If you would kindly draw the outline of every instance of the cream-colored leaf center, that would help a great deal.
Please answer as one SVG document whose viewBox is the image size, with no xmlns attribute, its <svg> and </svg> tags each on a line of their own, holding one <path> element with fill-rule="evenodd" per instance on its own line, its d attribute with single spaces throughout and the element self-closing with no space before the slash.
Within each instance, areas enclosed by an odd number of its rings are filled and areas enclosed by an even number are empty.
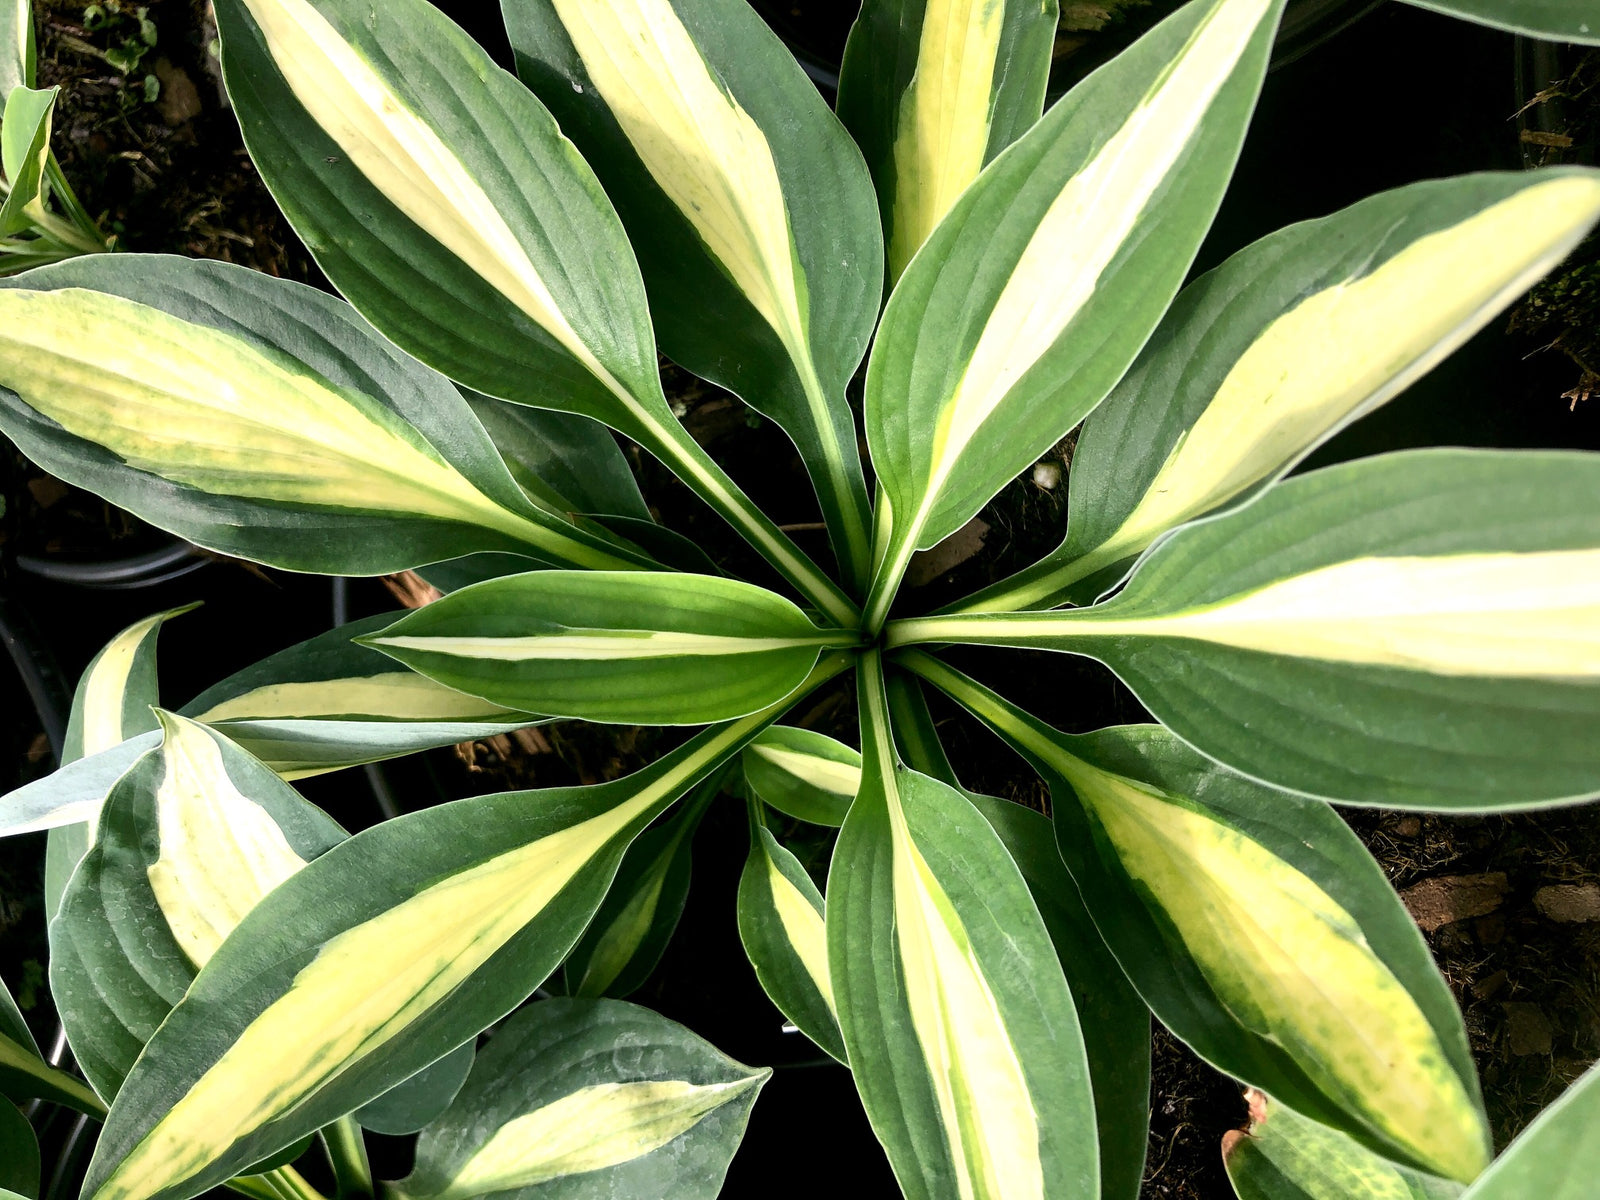
<svg viewBox="0 0 1600 1200">
<path fill-rule="evenodd" d="M 836 761 L 771 743 L 756 741 L 748 751 L 776 768 L 804 783 L 833 795 L 852 798 L 859 792 L 862 768 L 858 765 Z"/>
<path fill-rule="evenodd" d="M 393 671 L 368 676 L 274 684 L 256 688 L 216 704 L 195 718 L 208 723 L 241 719 L 306 719 L 340 717 L 358 719 L 417 721 L 492 719 L 513 712 L 478 698 L 461 693 L 409 671 Z"/>
<path fill-rule="evenodd" d="M 610 630 L 602 632 L 523 637 L 458 637 L 398 635 L 372 638 L 371 645 L 447 655 L 460 658 L 502 661 L 612 661 L 685 657 L 710 657 L 760 653 L 822 644 L 815 638 L 762 638 L 660 631 Z"/>
<path fill-rule="evenodd" d="M 814 906 L 808 897 L 793 884 L 768 853 L 766 857 L 769 884 L 775 910 L 785 935 L 802 966 L 817 988 L 831 1011 L 836 1011 L 827 948 L 824 916 Z"/>
</svg>

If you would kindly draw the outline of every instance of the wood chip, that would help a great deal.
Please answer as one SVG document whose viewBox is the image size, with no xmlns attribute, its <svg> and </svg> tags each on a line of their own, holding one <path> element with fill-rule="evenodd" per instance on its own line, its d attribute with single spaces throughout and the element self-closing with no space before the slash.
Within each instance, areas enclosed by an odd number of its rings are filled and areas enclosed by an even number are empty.
<svg viewBox="0 0 1600 1200">
<path fill-rule="evenodd" d="M 1508 889 L 1507 877 L 1502 871 L 1476 875 L 1448 876 L 1425 880 L 1401 892 L 1402 902 L 1422 930 L 1430 933 L 1460 920 L 1487 915 L 1499 908 Z"/>
<path fill-rule="evenodd" d="M 1551 885 L 1540 888 L 1535 894 L 1534 903 L 1539 912 L 1552 921 L 1571 923 L 1600 921 L 1600 884 L 1579 884 Z"/>
</svg>

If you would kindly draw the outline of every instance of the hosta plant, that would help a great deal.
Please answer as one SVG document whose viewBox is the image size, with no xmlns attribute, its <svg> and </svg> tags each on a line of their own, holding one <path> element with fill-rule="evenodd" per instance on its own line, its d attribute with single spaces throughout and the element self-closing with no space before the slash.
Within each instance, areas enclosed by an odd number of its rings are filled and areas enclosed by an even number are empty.
<svg viewBox="0 0 1600 1200">
<path fill-rule="evenodd" d="M 693 829 L 710 804 L 747 803 L 752 836 L 736 916 L 756 976 L 791 1022 L 847 1067 L 907 1197 L 1133 1197 L 1139 1188 L 1147 1107 L 1149 1014 L 1287 1116 L 1403 1179 L 1470 1182 L 1490 1163 L 1488 1130 L 1461 1018 L 1413 923 L 1331 803 L 1459 812 L 1531 808 L 1600 794 L 1600 456 L 1421 449 L 1284 476 L 1330 435 L 1398 394 L 1559 261 L 1600 216 L 1600 175 L 1571 169 L 1423 181 L 1269 236 L 1183 286 L 1236 160 L 1270 53 L 1280 0 L 1193 0 L 1041 115 L 1056 5 L 868 0 L 848 43 L 837 117 L 744 0 L 504 0 L 518 74 L 508 74 L 425 0 L 215 0 L 227 86 L 261 175 L 343 299 L 226 265 L 116 254 L 40 268 L 0 286 L 0 427 L 38 464 L 204 547 L 291 570 L 366 576 L 418 567 L 446 596 L 410 614 L 364 620 L 268 658 L 172 712 L 154 707 L 155 615 L 116 638 L 83 677 L 64 768 L 0 800 L 0 829 L 49 830 L 50 983 L 84 1082 L 41 1064 L 17 1022 L 0 1045 L 7 1087 L 105 1115 L 82 1191 L 93 1200 L 179 1200 L 223 1183 L 260 1198 L 308 1194 L 290 1163 L 320 1131 L 350 1195 L 367 1188 L 361 1130 L 419 1134 L 416 1171 L 390 1187 L 405 1196 L 713 1196 L 765 1075 L 620 997 L 649 975 L 682 908 Z M 696 728 L 646 769 L 602 784 L 459 799 L 348 836 L 286 780 L 560 719 Z M 1034 567 L 934 614 L 897 603 L 906 570 L 1080 424 L 1063 542 Z M 808 556 L 685 432 L 662 389 L 657 349 L 780 425 L 810 472 L 832 555 Z M 1156 722 L 1065 734 L 949 665 L 939 648 L 964 642 L 1095 657 L 1129 686 Z M 924 703 L 935 687 L 1015 746 L 1050 785 L 1053 817 L 962 789 Z M 730 577 L 644 507 L 613 432 L 662 461 L 767 562 L 761 583 Z M 859 738 L 784 725 L 785 714 L 853 670 Z M 839 828 L 824 881 L 784 845 L 801 824 Z M 1530 27 L 1584 16 L 1576 6 L 1497 3 L 1493 17 Z M 862 364 L 870 482 L 846 390 Z"/>
</svg>

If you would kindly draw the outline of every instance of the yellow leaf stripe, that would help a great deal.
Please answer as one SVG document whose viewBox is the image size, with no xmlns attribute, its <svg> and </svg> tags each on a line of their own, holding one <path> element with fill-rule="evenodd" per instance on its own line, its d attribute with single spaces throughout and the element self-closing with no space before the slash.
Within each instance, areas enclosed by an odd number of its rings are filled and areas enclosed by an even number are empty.
<svg viewBox="0 0 1600 1200">
<path fill-rule="evenodd" d="M 92 666 L 84 682 L 81 730 L 83 757 L 89 757 L 124 741 L 123 714 L 129 676 L 145 639 L 157 629 L 171 614 L 161 613 L 134 624 L 120 633 L 107 644 Z M 91 842 L 95 834 L 91 825 Z"/>
<path fill-rule="evenodd" d="M 897 279 L 920 246 L 983 167 L 990 134 L 993 86 L 1007 0 L 929 0 L 924 9 L 915 72 L 900 102 L 894 146 L 894 196 L 888 252 L 891 279 Z"/>
<path fill-rule="evenodd" d="M 779 868 L 769 852 L 766 857 L 768 881 L 774 907 L 786 937 L 800 962 L 827 1004 L 830 1011 L 836 1011 L 829 966 L 824 917 Z"/>
<path fill-rule="evenodd" d="M 563 1177 L 617 1166 L 655 1151 L 692 1129 L 709 1113 L 748 1092 L 770 1074 L 765 1070 L 745 1078 L 720 1083 L 697 1085 L 683 1079 L 589 1085 L 500 1126 L 467 1161 L 446 1189 L 428 1196 L 428 1200 L 464 1200 L 493 1193 L 529 1187 Z"/>
<path fill-rule="evenodd" d="M 161 713 L 165 740 L 161 752 L 167 769 L 154 797 L 160 850 L 158 860 L 147 868 L 149 883 L 176 941 L 197 968 L 202 967 L 248 912 L 276 886 L 305 865 L 266 810 L 240 792 L 228 776 L 218 741 L 195 722 Z"/>
<path fill-rule="evenodd" d="M 800 780 L 830 794 L 853 798 L 860 790 L 861 770 L 859 766 L 792 749 L 758 739 L 746 751 L 765 760 L 775 767 Z"/>
<path fill-rule="evenodd" d="M 364 640 L 365 645 L 422 651 L 463 658 L 513 662 L 561 660 L 608 661 L 749 654 L 839 643 L 838 633 L 822 633 L 812 637 L 748 637 L 645 630 L 608 630 L 522 637 L 375 636 Z"/>
<path fill-rule="evenodd" d="M 264 685 L 222 701 L 195 717 L 207 723 L 246 719 L 309 719 L 335 717 L 362 719 L 414 721 L 488 719 L 509 715 L 512 711 L 441 685 L 411 671 L 392 671 L 368 676 Z"/>
</svg>

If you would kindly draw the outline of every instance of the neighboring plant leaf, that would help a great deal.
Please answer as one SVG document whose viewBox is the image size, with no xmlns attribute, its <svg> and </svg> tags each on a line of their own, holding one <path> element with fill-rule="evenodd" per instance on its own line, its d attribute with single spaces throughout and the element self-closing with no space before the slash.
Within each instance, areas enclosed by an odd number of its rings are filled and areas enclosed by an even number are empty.
<svg viewBox="0 0 1600 1200">
<path fill-rule="evenodd" d="M 798 860 L 753 815 L 751 849 L 738 885 L 737 912 L 740 939 L 762 988 L 786 1018 L 829 1055 L 843 1063 L 848 1062 L 836 1019 L 830 975 L 823 897 Z"/>
<path fill-rule="evenodd" d="M 862 588 L 870 568 L 870 516 L 854 421 L 843 394 L 871 339 L 881 293 L 881 244 L 871 184 L 856 148 L 784 45 L 744 0 L 501 0 L 520 74 L 583 152 L 613 200 L 639 258 L 662 351 L 690 370 L 731 390 L 782 426 L 796 442 L 816 486 L 837 557 L 847 581 Z"/>
<path fill-rule="evenodd" d="M 40 1149 L 32 1127 L 16 1106 L 4 1099 L 0 1099 L 0 1194 L 9 1193 L 32 1199 L 38 1197 L 41 1181 Z"/>
<path fill-rule="evenodd" d="M 1094 1111 L 1086 1056 L 1071 996 L 1043 922 L 1016 865 L 994 831 L 966 798 L 947 785 L 898 765 L 891 739 L 877 655 L 869 652 L 858 670 L 865 749 L 862 788 L 839 835 L 827 884 L 827 922 L 830 974 L 843 1040 L 864 1105 L 908 1200 L 990 1196 L 1080 1199 L 1099 1192 Z"/>
<path fill-rule="evenodd" d="M 352 1116 L 361 1127 L 379 1134 L 402 1136 L 417 1132 L 433 1122 L 449 1107 L 459 1093 L 475 1061 L 475 1039 L 466 1043 L 356 1111 Z"/>
<path fill-rule="evenodd" d="M 427 0 L 219 0 L 217 11 L 225 79 L 252 158 L 290 221 L 330 279 L 373 325 L 423 362 L 484 395 L 589 416 L 625 433 L 663 460 L 836 618 L 848 621 L 853 607 L 697 446 L 673 416 L 662 391 L 645 290 L 625 232 L 591 171 L 536 98 Z"/>
<path fill-rule="evenodd" d="M 659 962 L 678 925 L 686 903 L 691 879 L 693 837 L 709 806 L 720 792 L 724 773 L 718 771 L 699 784 L 671 818 L 641 834 L 628 849 L 604 902 L 563 967 L 567 994 L 585 998 L 626 996 L 644 984 Z"/>
<path fill-rule="evenodd" d="M 799 694 L 766 712 L 706 731 L 639 773 L 599 786 L 502 793 L 449 803 L 382 823 L 351 838 L 292 876 L 244 919 L 165 1021 L 125 1083 L 101 1135 L 84 1191 L 103 1200 L 178 1200 L 200 1194 L 255 1161 L 373 1099 L 460 1045 L 519 1004 L 562 961 L 597 909 L 629 841 L 677 797 L 730 756 Z M 843 666 L 831 660 L 804 685 L 808 690 Z"/>
<path fill-rule="evenodd" d="M 1425 182 L 1374 196 L 1329 217 L 1290 226 L 1249 246 L 1184 290 L 1127 376 L 1087 420 L 1072 459 L 1069 531 L 1062 546 L 1039 564 L 959 604 L 961 611 L 1050 607 L 1065 600 L 1087 604 L 1119 578 L 1129 562 L 1164 532 L 1186 521 L 1251 498 L 1343 426 L 1387 402 L 1459 346 L 1571 251 L 1600 213 L 1600 177 L 1593 171 L 1556 170 L 1468 176 Z"/>
<path fill-rule="evenodd" d="M 902 659 L 989 724 L 1037 768 L 1051 788 L 1058 846 L 1100 933 L 1157 1017 L 1207 1060 L 1384 1154 L 1449 1178 L 1472 1179 L 1489 1161 L 1489 1135 L 1461 1016 L 1415 925 L 1370 854 L 1327 804 L 1255 784 L 1203 758 L 1159 726 L 1117 727 L 1082 736 L 1063 735 L 935 660 L 919 655 Z"/>
<path fill-rule="evenodd" d="M 547 718 L 520 712 L 459 692 L 397 665 L 393 659 L 354 640 L 392 626 L 399 614 L 387 613 L 352 622 L 267 657 L 203 692 L 180 711 L 212 725 L 289 780 L 418 751 L 488 737 L 544 722 Z"/>
<path fill-rule="evenodd" d="M 1137 1200 L 1141 1188 L 1150 1120 L 1150 1012 L 1101 938 L 1057 849 L 1054 827 L 1048 818 L 1019 804 L 963 789 L 946 756 L 917 678 L 897 669 L 885 678 L 896 743 L 909 766 L 962 791 L 995 830 L 1016 863 L 1041 914 L 1067 979 L 1083 1033 L 1093 1090 L 1100 1155 L 1100 1196 L 1105 1200 Z"/>
<path fill-rule="evenodd" d="M 613 515 L 651 521 L 651 515 L 620 446 L 606 427 L 588 417 L 503 402 L 469 392 L 465 399 L 493 441 L 514 478 L 533 502 L 565 518 L 575 514 Z"/>
<path fill-rule="evenodd" d="M 114 637 L 89 663 L 75 690 L 61 760 L 69 763 L 114 747 L 128 738 L 157 729 L 160 725 L 152 709 L 159 701 L 156 667 L 156 637 L 164 621 L 192 610 L 195 604 L 166 611 L 135 623 Z M 45 860 L 45 897 L 47 925 L 59 910 L 61 897 L 72 872 L 92 844 L 98 817 L 97 812 L 81 823 L 49 830 Z"/>
<path fill-rule="evenodd" d="M 1336 1130 L 1306 1118 L 1252 1088 L 1246 1094 L 1251 1117 L 1248 1129 L 1230 1131 L 1222 1137 L 1222 1158 L 1238 1200 L 1459 1200 L 1463 1185 L 1416 1172 L 1383 1159 Z"/>
<path fill-rule="evenodd" d="M 263 765 L 204 725 L 163 713 L 163 744 L 141 757 L 108 794 L 100 818 L 100 834 L 67 887 L 59 917 L 51 924 L 50 984 L 77 1063 L 103 1099 L 113 1098 L 149 1039 L 229 933 L 261 899 L 305 864 L 345 838 L 344 831 Z"/>
<path fill-rule="evenodd" d="M 359 640 L 440 683 L 489 700 L 559 716 L 628 724 L 681 725 L 731 719 L 771 704 L 801 684 L 825 646 L 855 641 L 855 634 L 819 631 L 792 602 L 754 585 L 724 578 L 677 574 L 541 571 L 493 580 L 454 592 Z"/>
<path fill-rule="evenodd" d="M 791 726 L 775 725 L 763 731 L 744 751 L 742 759 L 745 784 L 765 803 L 788 816 L 814 824 L 836 827 L 841 825 L 860 786 L 860 754 L 855 749 L 824 734 Z"/>
<path fill-rule="evenodd" d="M 887 640 L 953 641 L 1038 647 L 1091 655 L 1110 665 L 1157 718 L 1200 751 L 1246 774 L 1284 787 L 1346 803 L 1445 810 L 1512 810 L 1600 793 L 1600 744 L 1593 736 L 1600 692 L 1600 454 L 1439 449 L 1396 453 L 1322 469 L 1278 484 L 1247 507 L 1180 530 L 1153 550 L 1117 597 L 1093 608 L 1034 614 L 935 617 L 905 622 Z"/>
<path fill-rule="evenodd" d="M 58 89 L 53 87 L 41 91 L 18 85 L 5 94 L 3 115 L 0 119 L 0 162 L 9 190 L 0 204 L 0 238 L 28 230 L 42 213 L 47 184 L 45 172 L 50 150 L 51 117 Z"/>
<path fill-rule="evenodd" d="M 4 103 L 15 88 L 33 88 L 35 80 L 36 49 L 32 15 L 32 0 L 0 0 L 0 104 Z"/>
<path fill-rule="evenodd" d="M 89 1088 L 80 1081 L 49 1065 L 43 1058 L 28 1026 L 4 983 L 0 980 L 0 1095 L 15 1100 L 42 1098 L 96 1116 L 104 1112 L 104 1106 Z"/>
<path fill-rule="evenodd" d="M 1491 27 L 1550 41 L 1600 45 L 1600 7 L 1591 0 L 1406 0 L 1407 3 Z"/>
<path fill-rule="evenodd" d="M 747 1067 L 727 1057 L 683 1027 L 648 1010 L 616 1000 L 554 999 L 534 1003 L 513 1016 L 488 1042 L 458 1099 L 419 1139 L 414 1172 L 394 1187 L 398 1195 L 416 1200 L 461 1200 L 491 1194 L 514 1200 L 657 1200 L 712 1200 L 717 1196 L 755 1100 L 772 1071 Z"/>
<path fill-rule="evenodd" d="M 840 75 L 838 113 L 864 153 L 877 187 L 891 281 L 899 278 L 911 258 L 984 165 L 1040 119 L 1058 20 L 1057 0 L 866 0 L 851 30 Z"/>
<path fill-rule="evenodd" d="M 597 568 L 646 565 L 647 560 L 549 515 L 527 501 L 459 392 L 378 337 L 348 306 L 315 290 L 231 265 L 162 256 L 96 256 L 31 271 L 0 284 L 0 426 L 39 465 L 207 548 L 297 570 L 376 575 L 476 550 L 520 550 L 550 562 Z M 121 415 L 136 408 L 143 415 L 136 425 Z"/>
<path fill-rule="evenodd" d="M 885 311 L 866 380 L 865 424 L 879 486 L 877 543 L 881 552 L 867 619 L 881 618 L 914 550 L 930 548 L 963 525 L 1005 484 L 1081 421 L 1121 377 L 1171 301 L 1222 197 L 1257 96 L 1281 5 L 1276 0 L 1194 0 L 1082 83 L 986 169 L 955 205 L 901 280 Z"/>
<path fill-rule="evenodd" d="M 1592 1067 L 1530 1125 L 1465 1193 L 1461 1200 L 1583 1200 L 1592 1195 L 1600 1165 L 1600 1141 L 1594 1134 L 1600 1123 L 1600 1068 Z"/>
</svg>

